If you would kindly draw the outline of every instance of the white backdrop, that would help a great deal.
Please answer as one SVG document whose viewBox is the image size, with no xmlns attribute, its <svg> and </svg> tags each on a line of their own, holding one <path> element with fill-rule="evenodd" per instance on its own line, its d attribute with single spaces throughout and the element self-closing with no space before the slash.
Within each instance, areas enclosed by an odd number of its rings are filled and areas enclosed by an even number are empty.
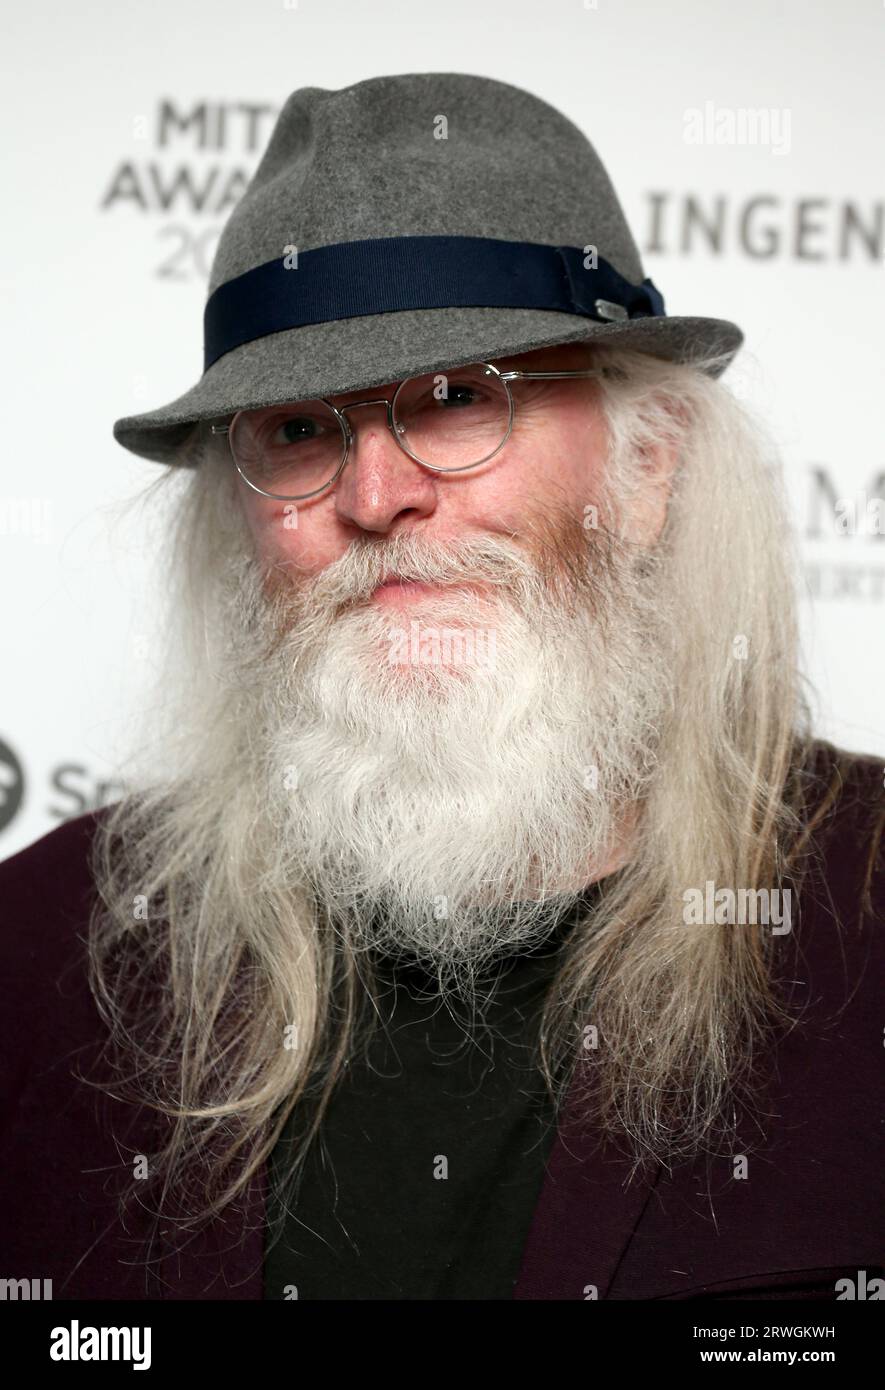
<svg viewBox="0 0 885 1390">
<path fill-rule="evenodd" d="M 875 498 L 885 495 L 883 428 L 883 268 L 885 264 L 885 6 L 881 0 L 743 0 L 686 0 L 662 7 L 656 0 L 446 0 L 156 0 L 149 6 L 111 0 L 27 6 L 20 0 L 8 13 L 3 86 L 6 208 L 2 256 L 4 413 L 0 508 L 5 664 L 0 722 L 0 857 L 6 857 L 65 818 L 115 798 L 144 662 L 150 662 L 151 537 L 116 507 L 155 475 L 155 466 L 130 456 L 111 437 L 113 419 L 165 403 L 199 378 L 207 268 L 218 233 L 265 145 L 277 111 L 291 91 L 306 84 L 336 89 L 379 74 L 433 71 L 477 72 L 525 87 L 555 104 L 586 131 L 613 177 L 647 266 L 671 313 L 731 317 L 743 327 L 748 342 L 725 379 L 768 416 L 782 445 L 803 553 L 806 670 L 817 693 L 817 729 L 846 747 L 885 755 L 883 616 L 885 612 L 885 536 L 874 534 Z M 858 504 L 860 526 L 838 501 Z M 725 553 L 723 566 L 740 567 L 741 555 Z"/>
</svg>

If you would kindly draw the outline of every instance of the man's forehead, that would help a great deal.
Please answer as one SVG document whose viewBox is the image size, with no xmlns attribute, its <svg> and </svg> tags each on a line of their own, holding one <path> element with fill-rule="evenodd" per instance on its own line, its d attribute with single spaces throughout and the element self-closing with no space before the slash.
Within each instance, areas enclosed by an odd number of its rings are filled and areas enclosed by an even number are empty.
<svg viewBox="0 0 885 1390">
<path fill-rule="evenodd" d="M 590 356 L 590 344 L 586 342 L 560 343 L 509 356 L 484 358 L 501 371 L 518 369 L 527 370 L 562 370 L 587 366 Z M 390 397 L 399 383 L 394 380 L 379 385 L 343 393 L 330 397 L 335 403 L 341 405 L 373 395 Z"/>
</svg>

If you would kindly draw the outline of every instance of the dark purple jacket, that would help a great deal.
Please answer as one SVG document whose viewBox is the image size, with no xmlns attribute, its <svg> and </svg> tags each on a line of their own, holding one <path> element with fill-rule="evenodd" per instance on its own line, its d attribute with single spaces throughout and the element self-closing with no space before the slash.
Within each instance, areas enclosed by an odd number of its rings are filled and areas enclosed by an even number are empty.
<svg viewBox="0 0 885 1390">
<path fill-rule="evenodd" d="M 840 774 L 833 745 L 819 742 L 814 755 L 822 786 L 835 783 L 840 791 L 814 835 L 824 860 L 806 884 L 790 935 L 779 937 L 780 975 L 792 982 L 791 1006 L 802 1022 L 773 1041 L 764 1062 L 763 1142 L 757 1134 L 745 1181 L 734 1178 L 732 1158 L 703 1159 L 626 1181 L 630 1166 L 624 1153 L 588 1138 L 556 1138 L 526 1244 L 515 1296 L 520 1299 L 836 1298 L 835 1281 L 881 1270 L 885 1259 L 885 865 L 883 858 L 883 761 L 849 754 Z M 245 1207 L 195 1236 L 183 1252 L 161 1246 L 149 1279 L 131 1234 L 121 1230 L 112 1193 L 129 1137 L 144 1148 L 151 1117 L 80 1082 L 74 1074 L 89 1068 L 102 1028 L 84 977 L 83 942 L 93 891 L 86 858 L 98 812 L 71 819 L 0 865 L 0 949 L 2 953 L 0 1124 L 0 1278 L 53 1278 L 53 1298 L 259 1299 L 262 1295 L 265 1172 L 251 1184 Z"/>
</svg>

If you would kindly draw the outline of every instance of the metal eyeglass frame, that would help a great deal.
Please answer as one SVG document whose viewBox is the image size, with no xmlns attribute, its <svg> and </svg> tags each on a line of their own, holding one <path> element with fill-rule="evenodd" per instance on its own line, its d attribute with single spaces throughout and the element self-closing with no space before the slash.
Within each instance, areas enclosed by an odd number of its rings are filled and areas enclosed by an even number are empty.
<svg viewBox="0 0 885 1390">
<path fill-rule="evenodd" d="M 307 500 L 328 490 L 336 483 L 348 460 L 354 436 L 345 412 L 360 406 L 383 404 L 387 406 L 387 424 L 397 444 L 404 453 L 422 466 L 440 473 L 464 471 L 477 467 L 495 457 L 506 444 L 512 431 L 515 413 L 515 404 L 509 382 L 518 379 L 547 380 L 573 378 L 591 378 L 611 374 L 612 369 L 604 367 L 557 371 L 525 371 L 519 370 L 501 371 L 491 363 L 479 362 L 465 365 L 485 367 L 486 374 L 494 374 L 504 385 L 508 402 L 508 426 L 503 438 L 495 450 L 484 458 L 469 464 L 450 468 L 445 468 L 427 463 L 412 452 L 400 437 L 394 424 L 393 412 L 400 391 L 410 382 L 424 376 L 444 375 L 444 372 L 421 373 L 416 377 L 405 378 L 397 386 L 392 397 L 366 398 L 338 407 L 328 398 L 321 398 L 335 415 L 341 428 L 345 447 L 340 465 L 330 479 L 312 492 L 295 496 L 270 493 L 254 484 L 241 469 L 233 449 L 231 435 L 238 416 L 250 412 L 238 411 L 227 425 L 210 425 L 211 435 L 227 435 L 234 463 L 244 482 L 257 493 L 275 500 L 292 501 Z M 448 371 L 465 370 L 463 366 Z"/>
</svg>

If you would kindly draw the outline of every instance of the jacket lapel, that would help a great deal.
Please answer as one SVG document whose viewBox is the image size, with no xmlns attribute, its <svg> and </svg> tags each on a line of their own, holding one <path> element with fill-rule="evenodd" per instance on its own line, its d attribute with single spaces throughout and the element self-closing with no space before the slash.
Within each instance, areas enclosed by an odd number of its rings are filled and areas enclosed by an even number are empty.
<svg viewBox="0 0 885 1390">
<path fill-rule="evenodd" d="M 632 1164 L 622 1151 L 571 1121 L 580 1117 L 574 1088 L 567 1099 L 564 1116 L 547 1163 L 540 1196 L 535 1209 L 513 1298 L 525 1300 L 583 1300 L 607 1297 L 623 1255 L 660 1175 L 660 1166 L 630 1175 Z"/>
</svg>

